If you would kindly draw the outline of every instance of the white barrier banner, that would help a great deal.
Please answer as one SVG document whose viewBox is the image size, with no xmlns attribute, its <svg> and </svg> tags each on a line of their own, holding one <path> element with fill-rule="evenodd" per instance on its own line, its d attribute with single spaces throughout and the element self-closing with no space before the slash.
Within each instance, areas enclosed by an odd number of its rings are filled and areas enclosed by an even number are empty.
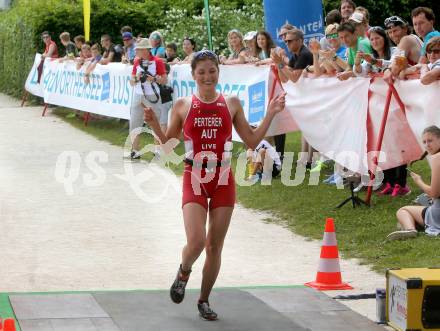
<svg viewBox="0 0 440 331">
<path fill-rule="evenodd" d="M 43 98 L 44 96 L 43 85 L 38 83 L 38 66 L 40 65 L 41 59 L 41 54 L 37 53 L 35 56 L 34 63 L 29 74 L 28 75 L 25 85 L 25 89 L 30 93 L 36 96 L 42 97 Z M 51 61 L 49 60 L 48 60 L 44 62 Z M 41 80 L 42 82 L 42 77 Z"/>
<path fill-rule="evenodd" d="M 107 65 L 97 65 L 90 77 L 90 83 L 85 85 L 84 78 L 84 67 L 77 71 L 76 64 L 72 61 L 68 61 L 62 62 L 46 60 L 44 64 L 44 69 L 40 84 L 37 83 L 37 68 L 41 60 L 37 56 L 35 62 L 26 84 L 26 89 L 31 93 L 42 96 L 40 90 L 42 90 L 44 99 L 46 103 L 117 118 L 130 119 L 130 111 L 133 99 L 134 89 L 130 84 L 131 71 L 132 67 L 129 65 L 118 63 L 111 63 Z"/>
<path fill-rule="evenodd" d="M 358 78 L 342 82 L 334 78 L 302 78 L 296 83 L 288 82 L 282 85 L 287 93 L 286 100 L 286 109 L 295 120 L 308 143 L 324 155 L 351 170 L 362 173 L 367 173 L 366 147 L 367 143 L 366 124 L 367 116 L 369 79 Z"/>
<path fill-rule="evenodd" d="M 332 76 L 320 78 L 302 78 L 296 83 L 289 82 L 282 85 L 287 92 L 286 111 L 276 115 L 267 135 L 272 135 L 294 131 L 300 128 L 305 138 L 314 148 L 352 171 L 367 173 L 368 165 L 367 152 L 375 150 L 382 119 L 388 87 L 381 78 L 370 84 L 369 78 L 356 78 L 341 82 Z M 45 60 L 41 84 L 37 83 L 37 70 L 42 55 L 37 54 L 31 71 L 26 82 L 26 90 L 35 95 L 44 97 L 46 103 L 53 104 L 112 117 L 129 119 L 133 100 L 134 89 L 129 85 L 132 66 L 118 63 L 112 63 L 105 66 L 98 65 L 92 74 L 90 84 L 84 84 L 84 69 L 77 70 L 73 61 L 62 62 Z M 380 159 L 379 166 L 383 169 L 397 166 L 418 158 L 422 153 L 421 135 L 424 128 L 430 125 L 440 126 L 440 99 L 437 95 L 440 85 L 440 81 L 427 86 L 422 86 L 419 80 L 396 81 L 395 87 L 406 107 L 406 113 L 402 112 L 396 101 L 392 99 L 382 147 L 384 157 Z M 226 95 L 237 95 L 241 102 L 246 117 L 251 124 L 258 124 L 265 115 L 273 77 L 269 66 L 237 65 L 233 66 L 221 66 L 217 90 Z M 195 92 L 196 85 L 192 77 L 190 65 L 173 65 L 168 80 L 174 91 L 174 100 L 183 96 L 188 96 Z M 233 140 L 240 140 L 234 130 Z M 372 96 L 368 100 L 369 88 Z M 281 90 L 277 87 L 275 95 Z"/>
</svg>

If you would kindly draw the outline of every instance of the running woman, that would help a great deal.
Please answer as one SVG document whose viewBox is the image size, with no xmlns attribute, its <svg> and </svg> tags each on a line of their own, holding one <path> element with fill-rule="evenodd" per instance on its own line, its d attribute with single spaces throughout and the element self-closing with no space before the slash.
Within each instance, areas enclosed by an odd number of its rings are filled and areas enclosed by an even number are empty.
<svg viewBox="0 0 440 331">
<path fill-rule="evenodd" d="M 160 124 L 151 108 L 144 108 L 144 119 L 153 130 L 162 145 L 172 138 L 179 139 L 183 130 L 185 146 L 185 169 L 183 177 L 183 196 L 182 207 L 187 243 L 182 252 L 182 259 L 175 280 L 170 289 L 170 295 L 173 303 L 180 303 L 184 298 L 186 285 L 189 279 L 192 266 L 205 248 L 206 254 L 200 296 L 198 302 L 198 309 L 201 317 L 206 320 L 217 320 L 217 315 L 209 306 L 209 296 L 220 270 L 222 248 L 230 222 L 235 202 L 235 182 L 230 166 L 232 127 L 233 126 L 245 144 L 254 149 L 264 137 L 274 116 L 283 110 L 285 105 L 285 92 L 270 102 L 265 117 L 258 128 L 252 129 L 246 119 L 239 99 L 234 96 L 226 97 L 216 91 L 219 75 L 219 64 L 217 55 L 210 51 L 204 50 L 195 53 L 191 62 L 192 74 L 197 86 L 197 92 L 190 97 L 184 97 L 177 100 L 172 113 L 169 127 L 165 134 L 161 129 Z M 209 217 L 208 231 L 206 233 L 206 225 L 208 213 Z"/>
</svg>

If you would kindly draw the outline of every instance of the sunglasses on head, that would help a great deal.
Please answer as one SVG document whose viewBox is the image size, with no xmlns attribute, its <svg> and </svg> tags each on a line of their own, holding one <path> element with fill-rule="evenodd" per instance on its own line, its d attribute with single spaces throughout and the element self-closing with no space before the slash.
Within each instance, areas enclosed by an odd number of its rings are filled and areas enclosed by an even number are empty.
<svg viewBox="0 0 440 331">
<path fill-rule="evenodd" d="M 196 52 L 193 57 L 195 58 L 193 59 L 198 59 L 209 58 L 213 59 L 218 60 L 218 59 L 217 55 L 213 52 L 209 50 L 203 50 Z"/>
<path fill-rule="evenodd" d="M 378 26 L 372 26 L 374 27 L 370 27 L 368 31 L 369 32 L 384 31 L 384 29 L 382 27 Z"/>
<path fill-rule="evenodd" d="M 387 28 L 387 26 L 393 24 L 391 25 L 396 25 L 397 22 L 397 25 L 404 25 L 408 24 L 401 18 L 397 16 L 392 16 L 386 19 L 385 18 L 384 24 Z"/>
</svg>

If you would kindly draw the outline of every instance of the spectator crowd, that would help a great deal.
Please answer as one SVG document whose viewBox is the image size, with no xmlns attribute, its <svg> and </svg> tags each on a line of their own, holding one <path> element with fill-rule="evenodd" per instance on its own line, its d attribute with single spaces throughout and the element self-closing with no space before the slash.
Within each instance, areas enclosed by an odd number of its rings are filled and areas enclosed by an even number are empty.
<svg viewBox="0 0 440 331">
<path fill-rule="evenodd" d="M 219 62 L 224 65 L 248 64 L 276 66 L 279 78 L 283 82 L 291 81 L 295 83 L 302 77 L 336 76 L 340 81 L 356 77 L 367 77 L 381 74 L 388 83 L 398 79 L 419 78 L 422 84 L 428 85 L 440 79 L 440 32 L 435 30 L 435 13 L 428 7 L 418 7 L 411 11 L 411 23 L 393 13 L 385 19 L 382 26 L 370 26 L 370 17 L 368 9 L 358 6 L 351 0 L 342 0 L 338 8 L 328 12 L 325 18 L 325 36 L 319 40 L 311 39 L 306 46 L 304 32 L 293 25 L 286 23 L 278 29 L 278 36 L 273 36 L 267 31 L 248 31 L 244 34 L 235 29 L 228 32 L 229 56 L 219 55 Z M 48 31 L 41 34 L 46 47 L 41 59 L 56 58 L 60 61 L 75 61 L 78 71 L 84 66 L 84 79 L 87 84 L 97 64 L 106 65 L 112 62 L 120 62 L 133 65 L 132 83 L 139 98 L 139 106 L 131 113 L 130 128 L 133 145 L 131 159 L 139 159 L 139 136 L 136 130 L 143 126 L 143 106 L 152 107 L 162 127 L 166 129 L 172 93 L 166 86 L 170 66 L 189 63 L 198 50 L 196 40 L 186 36 L 181 42 L 181 51 L 175 42 L 166 44 L 160 31 L 152 31 L 147 39 L 140 35 L 134 36 L 132 29 L 127 25 L 121 28 L 122 45 L 115 45 L 110 35 L 102 35 L 99 43 L 91 43 L 82 36 L 71 37 L 67 31 L 60 34 L 59 39 L 65 49 L 63 57 L 59 58 L 59 52 Z M 284 154 L 285 134 L 265 139 L 255 153 L 249 150 L 250 178 L 257 178 L 263 172 L 261 159 L 270 154 L 277 166 L 270 170 L 274 176 L 279 174 Z M 395 197 L 410 193 L 406 180 L 408 168 L 405 165 L 385 171 L 385 178 L 380 194 Z M 422 224 L 423 220 L 417 213 L 410 221 L 408 208 L 399 211 L 401 223 L 414 236 L 415 223 Z M 303 138 L 302 147 L 303 157 L 297 161 L 308 168 L 313 168 L 313 149 Z M 432 129 L 428 132 L 438 139 L 439 131 Z M 431 224 L 436 213 L 428 212 Z M 276 46 L 275 38 L 285 47 Z M 39 68 L 39 80 L 42 72 L 42 63 Z M 159 158 L 160 148 L 154 152 Z M 406 237 L 399 232 L 396 237 Z"/>
</svg>

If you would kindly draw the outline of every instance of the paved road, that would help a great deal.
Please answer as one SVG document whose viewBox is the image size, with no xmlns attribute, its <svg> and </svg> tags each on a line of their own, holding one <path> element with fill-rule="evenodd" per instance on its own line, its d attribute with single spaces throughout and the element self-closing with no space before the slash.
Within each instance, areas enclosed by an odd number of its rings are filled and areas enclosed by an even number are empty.
<svg viewBox="0 0 440 331">
<path fill-rule="evenodd" d="M 133 164 L 122 161 L 122 149 L 96 139 L 72 127 L 53 115 L 41 117 L 41 107 L 19 108 L 19 101 L 0 95 L 0 244 L 2 276 L 0 282 L 0 292 L 13 291 L 93 290 L 106 289 L 167 289 L 174 276 L 184 241 L 179 190 L 170 185 L 162 200 L 148 203 L 142 200 L 130 184 L 120 177 L 128 172 L 141 173 L 146 181 L 138 189 L 151 200 L 159 200 L 157 192 L 163 192 L 166 183 L 173 183 L 179 188 L 180 179 L 159 169 L 146 172 L 146 165 L 141 163 Z M 264 223 L 267 215 L 237 206 L 225 245 L 222 270 L 216 286 L 277 285 L 297 285 L 314 279 L 320 250 L 320 242 L 305 240 L 279 225 Z M 343 294 L 373 292 L 376 287 L 384 287 L 384 278 L 352 260 L 343 260 L 341 264 L 344 280 L 350 282 L 357 290 Z M 347 303 L 351 308 L 371 318 L 375 319 L 375 303 L 373 299 Z M 189 287 L 199 287 L 203 257 L 195 265 Z M 68 191 L 62 183 L 62 178 L 77 178 Z M 63 167 L 63 156 L 68 155 L 67 167 Z M 99 156 L 104 162 L 95 162 Z M 97 166 L 100 176 L 94 174 Z M 57 160 L 60 172 L 56 172 Z"/>
</svg>

